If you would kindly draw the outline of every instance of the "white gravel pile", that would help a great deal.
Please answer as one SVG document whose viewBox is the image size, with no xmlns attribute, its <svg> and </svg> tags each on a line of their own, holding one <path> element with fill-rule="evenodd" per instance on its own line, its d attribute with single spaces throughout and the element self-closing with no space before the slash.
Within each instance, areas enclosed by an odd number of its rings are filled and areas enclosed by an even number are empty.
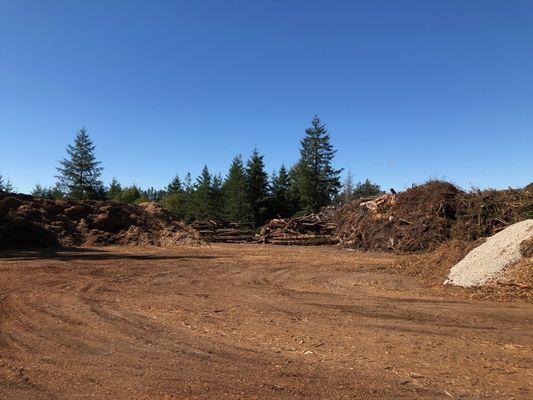
<svg viewBox="0 0 533 400">
<path fill-rule="evenodd" d="M 444 284 L 451 284 L 465 287 L 478 286 L 485 284 L 492 279 L 497 278 L 504 269 L 522 258 L 519 247 L 521 242 L 532 237 L 533 237 L 533 219 L 529 219 L 512 225 L 487 239 L 487 241 L 474 249 L 469 253 L 458 263 L 451 268 L 448 278 Z"/>
</svg>

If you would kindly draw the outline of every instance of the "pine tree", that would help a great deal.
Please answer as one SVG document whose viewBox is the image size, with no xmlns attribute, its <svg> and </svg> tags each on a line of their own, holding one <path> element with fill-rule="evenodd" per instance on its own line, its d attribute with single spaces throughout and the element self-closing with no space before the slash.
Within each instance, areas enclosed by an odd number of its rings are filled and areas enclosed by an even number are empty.
<svg viewBox="0 0 533 400">
<path fill-rule="evenodd" d="M 183 191 L 183 186 L 181 182 L 181 180 L 178 175 L 176 175 L 169 184 L 166 189 L 167 192 L 170 193 L 179 193 Z"/>
<path fill-rule="evenodd" d="M 223 179 L 220 173 L 213 176 L 211 188 L 211 194 L 212 208 L 211 212 L 212 217 L 217 219 L 221 219 L 223 215 L 223 200 L 222 191 Z"/>
<path fill-rule="evenodd" d="M 294 211 L 294 206 L 292 203 L 290 196 L 290 192 L 291 182 L 289 173 L 284 165 L 282 164 L 277 174 L 273 172 L 271 180 L 272 208 L 272 213 L 271 217 L 279 217 L 283 218 L 290 217 Z"/>
<path fill-rule="evenodd" d="M 213 211 L 212 184 L 212 178 L 207 166 L 203 167 L 201 174 L 197 179 L 196 188 L 194 192 L 194 215 L 195 219 L 200 220 L 207 220 L 212 217 Z"/>
<path fill-rule="evenodd" d="M 113 178 L 107 191 L 107 198 L 111 200 L 115 199 L 119 196 L 122 191 L 122 187 L 118 180 L 115 178 Z"/>
<path fill-rule="evenodd" d="M 60 161 L 61 166 L 57 168 L 59 175 L 56 177 L 61 185 L 71 198 L 77 199 L 98 198 L 103 191 L 103 185 L 99 178 L 102 172 L 101 163 L 97 161 L 94 153 L 95 147 L 85 128 L 81 128 L 77 134 L 73 145 L 69 145 L 66 150 L 68 157 Z"/>
<path fill-rule="evenodd" d="M 268 186 L 268 176 L 265 170 L 263 155 L 260 155 L 257 149 L 254 149 L 247 163 L 246 170 L 247 189 L 249 202 L 252 210 L 253 220 L 256 226 L 262 225 L 265 221 L 267 212 Z"/>
<path fill-rule="evenodd" d="M 13 185 L 9 179 L 8 180 L 4 180 L 3 176 L 0 174 L 0 192 L 13 192 L 14 190 L 14 189 Z"/>
<path fill-rule="evenodd" d="M 356 199 L 366 197 L 375 196 L 383 193 L 379 185 L 372 182 L 367 178 L 364 182 L 360 182 L 356 184 L 355 188 L 353 191 L 353 198 Z"/>
<path fill-rule="evenodd" d="M 351 202 L 354 198 L 354 184 L 352 175 L 351 170 L 348 170 L 348 172 L 346 178 L 344 182 L 343 187 L 341 198 L 341 202 L 346 204 L 347 203 Z"/>
<path fill-rule="evenodd" d="M 222 187 L 224 210 L 224 218 L 233 222 L 250 222 L 252 217 L 247 191 L 247 187 L 246 174 L 241 156 L 239 155 L 234 158 Z"/>
<path fill-rule="evenodd" d="M 317 212 L 323 207 L 330 204 L 338 192 L 341 185 L 339 177 L 341 170 L 334 170 L 332 163 L 336 151 L 330 143 L 330 136 L 325 127 L 316 114 L 311 123 L 313 125 L 305 131 L 306 136 L 301 141 L 300 159 L 297 167 L 299 192 L 304 211 L 309 212 Z"/>
<path fill-rule="evenodd" d="M 190 172 L 189 171 L 186 175 L 184 183 L 184 189 L 187 194 L 190 194 L 193 190 L 192 176 Z"/>
</svg>

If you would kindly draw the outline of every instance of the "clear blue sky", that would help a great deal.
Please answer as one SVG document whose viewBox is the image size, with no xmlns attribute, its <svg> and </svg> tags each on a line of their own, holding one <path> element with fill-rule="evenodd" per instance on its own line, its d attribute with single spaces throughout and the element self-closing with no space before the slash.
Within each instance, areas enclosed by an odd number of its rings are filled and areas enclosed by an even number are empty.
<svg viewBox="0 0 533 400">
<path fill-rule="evenodd" d="M 115 176 L 125 184 L 162 187 L 177 173 L 197 175 L 205 162 L 214 172 L 225 172 L 233 156 L 241 152 L 246 157 L 256 145 L 264 155 L 269 172 L 283 162 L 290 166 L 298 157 L 299 141 L 315 112 L 326 122 L 337 150 L 336 166 L 351 169 L 356 179 L 371 178 L 386 188 L 400 188 L 431 178 L 446 178 L 464 187 L 521 187 L 533 180 L 533 0 L 316 1 L 267 0 L 263 1 L 48 1 L 0 0 L 0 172 L 13 181 L 19 191 L 28 192 L 36 183 L 53 184 L 55 169 L 78 128 L 85 125 L 97 145 L 97 155 L 103 163 L 105 183 Z"/>
</svg>

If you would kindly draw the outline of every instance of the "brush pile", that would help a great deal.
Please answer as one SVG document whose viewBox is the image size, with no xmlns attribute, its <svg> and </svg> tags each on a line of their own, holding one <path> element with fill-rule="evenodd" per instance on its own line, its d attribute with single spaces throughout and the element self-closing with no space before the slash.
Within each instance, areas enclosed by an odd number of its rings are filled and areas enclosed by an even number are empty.
<svg viewBox="0 0 533 400">
<path fill-rule="evenodd" d="M 198 231 L 202 239 L 208 242 L 242 243 L 250 242 L 254 241 L 254 235 L 253 224 L 247 223 L 235 223 L 219 220 L 209 220 L 207 221 L 196 221 L 192 223 L 193 228 Z"/>
<path fill-rule="evenodd" d="M 372 199 L 362 199 L 346 205 L 338 209 L 334 217 L 337 224 L 336 234 L 344 246 L 368 250 L 386 250 L 415 251 L 433 249 L 451 238 L 451 228 L 455 220 L 457 197 L 461 190 L 448 182 L 432 181 L 422 185 L 413 187 L 398 194 L 388 194 Z"/>
<path fill-rule="evenodd" d="M 200 242 L 198 233 L 189 226 L 175 218 L 171 213 L 154 203 L 145 203 L 138 205 L 122 204 L 110 201 L 85 201 L 49 200 L 21 194 L 0 194 L 0 247 L 6 248 L 25 247 L 93 245 L 97 246 L 116 245 L 143 245 L 166 246 Z"/>
<path fill-rule="evenodd" d="M 282 245 L 325 245 L 338 243 L 338 239 L 333 235 L 337 226 L 327 218 L 321 214 L 311 214 L 306 216 L 283 219 L 274 219 L 269 221 L 266 225 L 261 228 L 258 239 L 262 243 L 268 243 Z"/>
<path fill-rule="evenodd" d="M 457 239 L 465 241 L 477 240 L 479 238 L 491 236 L 510 225 L 533 217 L 533 192 L 523 190 L 511 189 L 505 190 L 474 190 L 470 192 L 460 194 L 457 198 L 456 222 L 453 227 L 452 236 Z"/>
<path fill-rule="evenodd" d="M 340 207 L 333 217 L 338 227 L 335 232 L 344 246 L 366 250 L 389 250 L 411 252 L 434 249 L 451 239 L 468 242 L 493 235 L 508 226 L 520 221 L 533 217 L 533 192 L 512 189 L 502 190 L 475 190 L 468 192 L 462 191 L 450 183 L 441 181 L 431 181 L 421 185 L 415 186 L 396 195 L 388 194 L 372 199 L 362 199 Z"/>
</svg>

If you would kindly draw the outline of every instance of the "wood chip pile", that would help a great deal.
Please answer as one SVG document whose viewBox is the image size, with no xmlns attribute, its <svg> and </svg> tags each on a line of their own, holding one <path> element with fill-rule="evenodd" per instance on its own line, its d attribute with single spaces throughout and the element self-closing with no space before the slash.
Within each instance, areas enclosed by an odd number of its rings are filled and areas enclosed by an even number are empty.
<svg viewBox="0 0 533 400">
<path fill-rule="evenodd" d="M 258 236 L 259 242 L 281 245 L 326 245 L 338 243 L 338 239 L 334 236 L 336 225 L 324 217 L 320 214 L 311 214 L 306 216 L 283 219 L 273 219 L 263 226 Z"/>
<path fill-rule="evenodd" d="M 192 225 L 199 233 L 202 239 L 208 242 L 241 243 L 251 242 L 255 240 L 254 235 L 253 225 L 248 223 L 240 223 L 228 222 L 220 220 L 209 220 L 205 221 L 197 221 L 192 223 Z"/>
</svg>

